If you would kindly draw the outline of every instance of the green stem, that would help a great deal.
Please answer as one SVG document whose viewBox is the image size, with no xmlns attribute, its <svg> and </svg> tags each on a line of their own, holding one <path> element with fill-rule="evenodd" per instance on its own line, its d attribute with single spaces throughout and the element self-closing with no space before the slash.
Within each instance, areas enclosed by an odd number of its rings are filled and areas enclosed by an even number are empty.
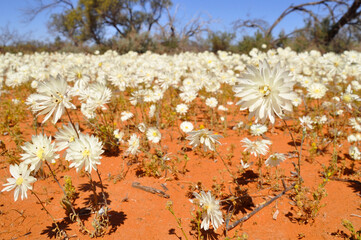
<svg viewBox="0 0 361 240">
<path fill-rule="evenodd" d="M 306 132 L 307 131 L 303 130 L 302 138 L 300 148 L 298 152 L 299 157 L 298 158 L 298 184 L 301 184 L 302 180 L 301 175 L 301 165 L 302 149 L 303 145 L 306 134 Z"/>
<path fill-rule="evenodd" d="M 296 142 L 290 129 L 287 123 L 284 119 L 282 119 L 286 127 L 287 128 L 293 142 L 293 144 L 295 148 L 296 151 L 298 151 L 297 147 Z"/>
<path fill-rule="evenodd" d="M 50 172 L 52 176 L 57 183 L 60 188 L 63 192 L 64 196 L 66 199 L 70 204 L 70 206 L 74 215 L 77 216 L 78 216 L 72 204 L 71 205 L 71 201 L 69 200 L 67 195 L 64 189 L 61 185 L 56 176 L 52 170 L 51 167 L 47 161 L 45 161 L 45 163 L 49 169 Z"/>
<path fill-rule="evenodd" d="M 222 157 L 215 148 L 216 155 L 217 154 L 222 161 L 228 172 L 233 179 L 235 179 L 234 175 L 233 175 L 228 166 Z"/>
<path fill-rule="evenodd" d="M 98 197 L 97 195 L 95 183 L 93 181 L 90 173 L 86 174 L 88 175 L 91 186 L 94 196 L 94 203 L 95 207 L 94 205 L 96 211 L 98 211 L 99 210 L 98 205 Z"/>
<path fill-rule="evenodd" d="M 175 218 L 179 228 L 181 229 L 182 233 L 184 236 L 186 240 L 188 240 L 188 238 L 184 231 L 184 230 L 181 223 L 180 219 L 176 217 L 175 213 L 172 207 L 172 203 L 170 200 L 167 204 L 168 206 L 167 208 Z"/>
<path fill-rule="evenodd" d="M 65 232 L 66 231 L 62 231 L 57 223 L 55 219 L 50 213 L 45 206 L 36 193 L 32 190 L 30 190 L 31 192 L 37 199 L 41 205 L 42 207 L 51 218 L 56 227 L 57 233 L 62 235 L 63 234 L 65 235 L 64 238 L 65 239 L 67 239 L 67 236 Z"/>
<path fill-rule="evenodd" d="M 96 170 L 100 183 L 101 189 L 104 202 L 105 207 L 108 209 L 107 201 L 106 196 L 104 191 L 104 187 L 102 181 L 101 176 L 98 170 L 98 169 Z"/>
<path fill-rule="evenodd" d="M 68 110 L 67 109 L 66 107 L 65 109 L 67 114 L 70 122 L 77 135 L 78 139 L 79 138 L 79 134 L 71 118 Z"/>
</svg>

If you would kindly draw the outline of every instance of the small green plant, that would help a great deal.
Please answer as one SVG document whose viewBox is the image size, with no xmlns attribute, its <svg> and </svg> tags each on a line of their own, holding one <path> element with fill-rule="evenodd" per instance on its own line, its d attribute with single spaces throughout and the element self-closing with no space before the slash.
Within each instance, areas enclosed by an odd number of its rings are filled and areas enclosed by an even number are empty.
<svg viewBox="0 0 361 240">
<path fill-rule="evenodd" d="M 64 176 L 65 183 L 64 186 L 64 190 L 66 195 L 62 198 L 60 203 L 65 210 L 67 215 L 71 214 L 72 212 L 71 205 L 73 205 L 78 195 L 74 186 L 72 183 L 71 177 L 69 176 Z"/>
<path fill-rule="evenodd" d="M 204 239 L 204 235 L 203 237 L 201 228 L 202 218 L 202 211 L 201 209 L 197 209 L 195 213 L 196 214 L 192 213 L 193 219 L 191 219 L 191 226 L 193 231 L 196 230 L 196 232 L 194 233 L 192 233 L 193 236 L 194 234 L 197 240 L 202 240 Z"/>
<path fill-rule="evenodd" d="M 173 209 L 173 203 L 172 201 L 168 201 L 166 207 L 167 210 L 170 211 L 170 212 L 175 218 L 178 225 L 178 228 L 180 228 L 182 232 L 182 233 L 186 240 L 188 240 L 188 238 L 184 231 L 184 230 L 182 226 L 182 222 L 181 218 L 178 218 L 175 214 L 174 210 Z"/>
<path fill-rule="evenodd" d="M 349 238 L 351 240 L 361 240 L 361 228 L 358 229 L 360 230 L 356 230 L 355 227 L 354 227 L 352 222 L 346 219 L 343 219 L 342 221 L 342 225 L 349 230 L 351 234 Z"/>
<path fill-rule="evenodd" d="M 155 153 L 148 153 L 146 158 L 144 158 L 141 165 L 139 165 L 139 169 L 142 174 L 142 175 L 154 177 L 158 178 L 164 176 L 164 177 L 168 177 L 168 172 L 170 172 L 175 179 L 178 179 L 178 173 L 184 172 L 184 170 L 185 166 L 184 166 L 182 171 L 180 171 L 177 167 L 181 160 L 178 158 L 176 159 L 171 157 L 167 154 L 164 152 L 160 150 L 155 150 Z M 184 159 L 187 161 L 187 158 Z"/>
<path fill-rule="evenodd" d="M 246 233 L 241 233 L 241 234 L 240 236 L 238 231 L 237 229 L 232 237 L 226 237 L 225 240 L 247 240 L 249 239 L 249 235 Z"/>
<path fill-rule="evenodd" d="M 294 190 L 295 188 L 295 194 L 291 197 L 297 209 L 295 211 L 296 215 L 295 219 L 299 222 L 305 224 L 309 223 L 313 223 L 320 210 L 324 205 L 321 202 L 322 199 L 327 196 L 325 187 L 327 180 L 321 183 L 316 190 L 312 192 L 307 188 L 302 185 L 295 185 Z"/>
</svg>

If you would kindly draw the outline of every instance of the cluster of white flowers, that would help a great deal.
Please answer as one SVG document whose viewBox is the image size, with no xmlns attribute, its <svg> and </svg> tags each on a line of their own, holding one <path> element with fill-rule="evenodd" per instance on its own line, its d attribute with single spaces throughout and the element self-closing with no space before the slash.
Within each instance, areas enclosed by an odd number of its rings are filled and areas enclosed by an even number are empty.
<svg viewBox="0 0 361 240">
<path fill-rule="evenodd" d="M 204 151 L 216 151 L 216 146 L 222 143 L 218 140 L 223 137 L 205 128 L 196 131 L 189 117 L 194 107 L 200 101 L 215 112 L 218 119 L 227 125 L 227 116 L 234 103 L 218 96 L 224 92 L 223 86 L 231 86 L 240 109 L 248 111 L 250 119 L 254 119 L 254 123 L 249 128 L 251 135 L 259 138 L 253 142 L 247 138 L 241 140 L 244 150 L 257 157 L 267 156 L 272 142 L 266 139 L 260 139 L 268 130 L 268 123 L 275 124 L 277 119 L 285 119 L 285 116 L 304 103 L 305 109 L 310 99 L 322 100 L 328 95 L 335 94 L 331 101 L 319 105 L 327 110 L 336 105 L 335 116 L 342 116 L 355 109 L 355 104 L 361 100 L 357 92 L 361 90 L 361 73 L 359 65 L 361 61 L 361 54 L 353 51 L 347 51 L 340 55 L 333 53 L 322 54 L 317 51 L 297 53 L 288 48 L 269 49 L 265 44 L 262 51 L 253 48 L 248 55 L 233 54 L 220 51 L 216 54 L 207 52 L 201 53 L 185 53 L 177 55 L 159 55 L 148 52 L 140 55 L 134 52 L 120 55 L 114 51 L 94 55 L 88 54 L 43 53 L 24 56 L 9 54 L 0 55 L 0 70 L 3 76 L 0 81 L 0 89 L 4 86 L 15 88 L 27 83 L 37 92 L 27 97 L 26 103 L 37 117 L 43 117 L 42 124 L 50 119 L 53 124 L 64 121 L 63 115 L 70 117 L 69 110 L 78 108 L 89 122 L 111 107 L 113 95 L 121 95 L 122 112 L 115 117 L 115 121 L 120 120 L 122 125 L 128 126 L 128 131 L 112 126 L 109 136 L 116 140 L 116 145 L 127 145 L 124 155 L 136 155 L 141 153 L 143 138 L 161 146 L 162 140 L 160 117 L 163 110 L 164 95 L 180 101 L 169 103 L 172 113 L 184 121 L 179 126 L 181 130 L 188 135 L 186 139 L 193 148 L 202 146 Z M 54 138 L 41 134 L 34 136 L 22 146 L 21 164 L 9 166 L 12 178 L 8 178 L 3 191 L 14 190 L 14 200 L 27 198 L 27 191 L 36 180 L 33 176 L 45 164 L 54 163 L 60 157 L 59 153 L 63 151 L 66 159 L 77 172 L 83 169 L 87 172 L 98 171 L 104 151 L 102 142 L 97 136 L 82 133 L 78 125 L 70 122 L 59 128 Z M 203 210 L 201 227 L 207 231 L 212 223 L 215 230 L 224 222 L 220 208 L 220 201 L 215 199 L 210 192 L 206 193 L 193 193 Z M 361 154 L 357 146 L 361 140 L 361 117 L 349 118 L 349 124 L 355 133 L 349 134 L 347 138 L 350 144 L 349 155 L 355 160 L 361 160 Z M 306 131 L 328 122 L 326 115 L 318 116 L 305 116 L 299 117 L 299 123 Z M 286 154 L 271 152 L 264 164 L 275 167 L 286 159 Z M 233 130 L 249 127 L 238 119 L 239 123 L 234 126 Z M 249 168 L 253 163 L 240 160 L 242 169 Z M 11 101 L 15 105 L 22 104 L 17 98 Z M 129 128 L 129 122 L 139 124 L 134 128 Z M 137 110 L 136 106 L 141 106 L 141 116 Z M 133 134 L 130 129 L 139 132 Z"/>
</svg>

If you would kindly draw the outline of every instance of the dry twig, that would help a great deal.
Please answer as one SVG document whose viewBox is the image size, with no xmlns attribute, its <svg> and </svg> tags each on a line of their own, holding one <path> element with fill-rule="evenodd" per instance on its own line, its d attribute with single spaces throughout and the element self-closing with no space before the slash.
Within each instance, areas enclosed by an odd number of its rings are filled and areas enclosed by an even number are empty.
<svg viewBox="0 0 361 240">
<path fill-rule="evenodd" d="M 286 188 L 279 194 L 277 195 L 273 198 L 264 204 L 260 206 L 244 217 L 238 220 L 231 225 L 227 227 L 227 230 L 230 230 L 234 228 L 240 224 L 241 223 L 249 219 L 250 218 L 265 207 L 269 205 L 276 200 L 281 197 L 287 192 L 292 189 L 293 189 L 296 183 L 293 183 L 293 184 Z"/>
<path fill-rule="evenodd" d="M 144 191 L 152 193 L 165 198 L 169 198 L 170 196 L 164 192 L 160 190 L 150 187 L 141 185 L 139 182 L 133 182 L 132 185 L 132 187 L 140 189 Z"/>
</svg>

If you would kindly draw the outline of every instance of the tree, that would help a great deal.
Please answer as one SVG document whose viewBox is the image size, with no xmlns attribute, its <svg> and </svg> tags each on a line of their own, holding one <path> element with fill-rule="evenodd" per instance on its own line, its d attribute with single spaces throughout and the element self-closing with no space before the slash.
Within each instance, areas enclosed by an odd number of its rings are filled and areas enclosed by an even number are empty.
<svg viewBox="0 0 361 240">
<path fill-rule="evenodd" d="M 150 32 L 152 28 L 159 20 L 164 10 L 172 4 L 170 0 L 99 0 L 99 6 L 97 10 L 104 22 L 108 26 L 113 27 L 120 36 L 125 37 L 131 32 L 139 33 L 143 29 L 146 31 Z"/>
<path fill-rule="evenodd" d="M 7 25 L 3 27 L 0 27 L 0 46 L 4 47 L 8 45 L 9 44 L 13 44 L 17 42 L 22 38 L 17 31 L 18 30 L 12 29 L 8 26 L 10 25 Z"/>
<path fill-rule="evenodd" d="M 220 50 L 223 51 L 227 51 L 230 49 L 232 40 L 234 40 L 235 36 L 235 34 L 234 33 L 222 32 L 211 32 L 208 37 L 211 43 L 211 47 L 213 52 L 216 52 Z"/>
<path fill-rule="evenodd" d="M 305 3 L 297 5 L 291 5 L 281 13 L 281 15 L 274 21 L 272 25 L 266 28 L 262 25 L 258 24 L 259 20 L 246 20 L 248 21 L 238 20 L 233 24 L 238 28 L 248 27 L 257 28 L 263 32 L 265 38 L 271 37 L 274 29 L 285 17 L 294 12 L 303 12 L 308 16 L 308 20 L 311 24 L 306 25 L 304 28 L 298 29 L 286 35 L 287 37 L 297 33 L 308 30 L 307 27 L 312 26 L 325 27 L 325 24 L 328 23 L 327 29 L 323 29 L 324 33 L 322 40 L 323 44 L 328 45 L 345 26 L 356 25 L 360 25 L 361 7 L 361 0 L 320 0 L 322 1 L 317 1 Z M 325 18 L 320 16 L 315 12 L 315 6 L 324 8 L 328 14 Z M 274 40 L 278 42 L 278 39 Z"/>
<path fill-rule="evenodd" d="M 72 8 L 67 10 L 62 13 L 52 14 L 48 25 L 49 29 L 53 31 L 57 32 L 61 34 L 65 37 L 70 39 L 76 46 L 81 42 L 85 42 L 89 40 L 93 40 L 97 44 L 101 44 L 104 34 L 103 24 L 100 16 L 97 11 L 98 4 L 98 0 L 79 0 L 76 8 Z"/>
<path fill-rule="evenodd" d="M 115 29 L 118 36 L 125 37 L 130 33 L 139 33 L 143 30 L 149 32 L 152 28 L 159 20 L 164 10 L 172 4 L 170 0 L 78 0 L 75 6 L 71 0 L 37 0 L 37 5 L 26 12 L 30 19 L 34 19 L 36 15 L 43 11 L 59 8 L 64 10 L 59 13 L 53 13 L 48 24 L 50 31 L 59 33 L 63 36 L 69 39 L 76 44 L 91 40 L 98 44 L 102 44 L 104 40 L 104 33 L 108 27 Z"/>
</svg>

